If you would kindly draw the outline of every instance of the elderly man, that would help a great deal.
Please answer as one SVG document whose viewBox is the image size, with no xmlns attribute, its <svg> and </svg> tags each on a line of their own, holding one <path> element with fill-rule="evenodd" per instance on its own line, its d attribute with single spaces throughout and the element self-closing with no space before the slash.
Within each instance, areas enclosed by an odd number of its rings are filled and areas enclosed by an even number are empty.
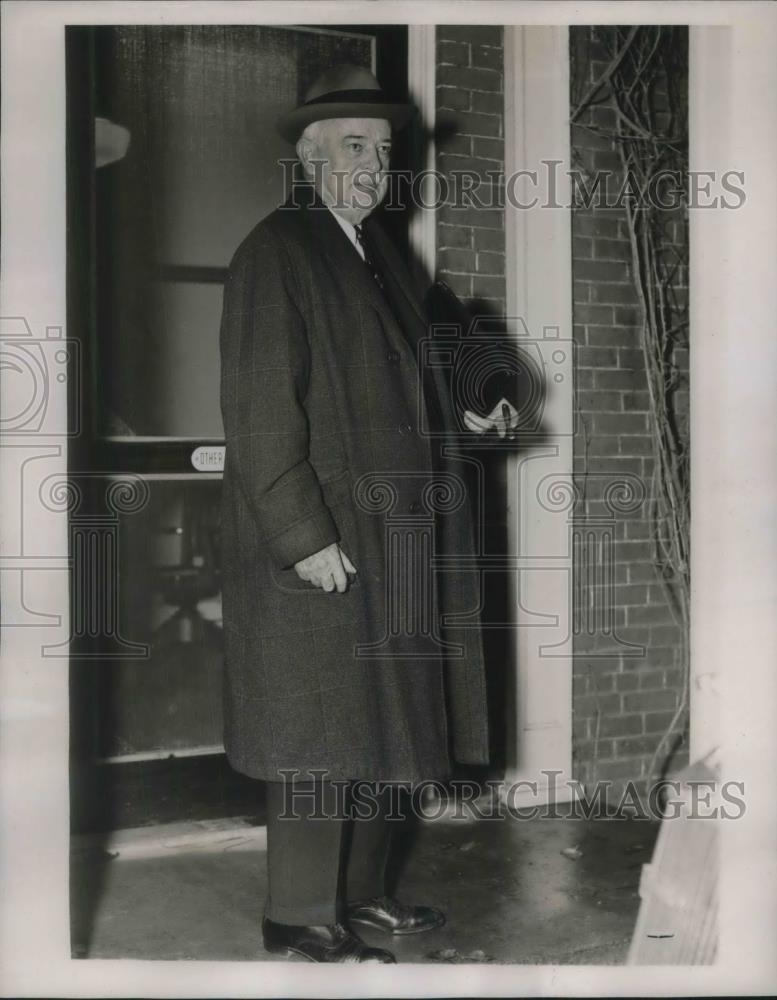
<svg viewBox="0 0 777 1000">
<path fill-rule="evenodd" d="M 412 108 L 389 102 L 369 71 L 340 65 L 325 73 L 309 91 L 303 104 L 280 119 L 279 131 L 294 144 L 308 182 L 250 232 L 228 268 L 221 332 L 222 404 L 226 443 L 223 489 L 223 600 L 225 643 L 225 747 L 233 768 L 268 783 L 268 898 L 262 927 L 266 949 L 322 962 L 393 962 L 390 951 L 368 947 L 351 929 L 358 923 L 396 935 L 441 927 L 444 914 L 430 907 L 404 904 L 388 895 L 384 881 L 390 838 L 389 787 L 450 776 L 452 762 L 485 763 L 488 741 L 483 654 L 477 622 L 479 580 L 471 565 L 432 571 L 428 550 L 431 537 L 438 554 L 473 555 L 474 547 L 464 468 L 444 453 L 445 434 L 459 433 L 459 415 L 472 432 L 503 431 L 517 413 L 501 404 L 488 416 L 456 412 L 442 369 L 423 364 L 419 344 L 428 334 L 428 320 L 419 304 L 405 263 L 370 215 L 385 196 L 393 129 L 407 123 Z M 357 781 L 373 783 L 367 808 L 354 809 L 353 787 Z M 466 624 L 443 624 L 442 615 L 466 618 Z"/>
</svg>

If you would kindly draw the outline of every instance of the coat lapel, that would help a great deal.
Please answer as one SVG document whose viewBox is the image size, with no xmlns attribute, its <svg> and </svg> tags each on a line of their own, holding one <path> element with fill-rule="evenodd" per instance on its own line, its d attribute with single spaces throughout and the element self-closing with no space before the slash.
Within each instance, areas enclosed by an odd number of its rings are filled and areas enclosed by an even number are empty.
<svg viewBox="0 0 777 1000">
<path fill-rule="evenodd" d="M 368 302 L 378 313 L 385 329 L 389 332 L 395 347 L 400 348 L 407 346 L 389 304 L 355 248 L 332 214 L 314 193 L 309 204 L 304 206 L 304 218 L 311 240 L 320 254 L 327 260 L 338 280 L 355 299 Z"/>
</svg>

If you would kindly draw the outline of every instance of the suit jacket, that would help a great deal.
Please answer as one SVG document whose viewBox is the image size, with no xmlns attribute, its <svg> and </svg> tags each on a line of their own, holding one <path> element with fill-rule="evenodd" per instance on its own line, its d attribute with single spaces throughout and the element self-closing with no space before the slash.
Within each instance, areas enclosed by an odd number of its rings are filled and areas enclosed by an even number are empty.
<svg viewBox="0 0 777 1000">
<path fill-rule="evenodd" d="M 480 592 L 465 471 L 459 460 L 447 457 L 443 469 L 433 458 L 445 454 L 438 437 L 431 436 L 419 369 L 428 324 L 403 260 L 378 227 L 370 226 L 383 269 L 402 302 L 402 326 L 357 252 L 331 214 L 313 194 L 301 200 L 299 188 L 294 198 L 259 223 L 234 254 L 225 286 L 221 335 L 221 403 L 226 439 L 222 519 L 223 612 L 225 641 L 225 746 L 232 766 L 250 776 L 272 780 L 285 770 L 325 770 L 330 778 L 413 781 L 449 775 L 453 760 L 479 764 L 487 759 L 488 738 L 484 666 L 479 624 Z M 346 594 L 328 594 L 299 579 L 292 564 L 338 540 L 359 572 Z M 448 433 L 457 426 L 442 368 L 432 371 Z"/>
</svg>

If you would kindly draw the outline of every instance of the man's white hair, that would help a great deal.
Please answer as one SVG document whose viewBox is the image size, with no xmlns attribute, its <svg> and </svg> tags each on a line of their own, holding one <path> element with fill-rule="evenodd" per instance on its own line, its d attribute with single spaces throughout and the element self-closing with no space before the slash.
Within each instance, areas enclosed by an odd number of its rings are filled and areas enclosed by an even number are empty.
<svg viewBox="0 0 777 1000">
<path fill-rule="evenodd" d="M 300 137 L 301 140 L 308 140 L 317 143 L 320 141 L 322 128 L 323 124 L 323 120 L 318 120 L 309 124 L 303 131 Z"/>
<path fill-rule="evenodd" d="M 311 123 L 304 129 L 297 142 L 296 149 L 298 158 L 303 165 L 305 173 L 308 179 L 312 179 L 314 174 L 314 169 L 307 164 L 302 154 L 302 149 L 306 148 L 310 156 L 310 146 L 317 151 L 322 139 L 322 131 L 325 123 L 322 119 Z"/>
</svg>

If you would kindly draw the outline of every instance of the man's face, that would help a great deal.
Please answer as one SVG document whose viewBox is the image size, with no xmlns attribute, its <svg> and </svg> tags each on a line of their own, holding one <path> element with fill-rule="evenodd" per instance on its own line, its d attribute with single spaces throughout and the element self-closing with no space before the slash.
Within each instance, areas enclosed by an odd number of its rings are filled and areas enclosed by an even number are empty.
<svg viewBox="0 0 777 1000">
<path fill-rule="evenodd" d="M 380 204 L 386 194 L 391 146 L 391 129 L 388 120 L 368 118 L 322 120 L 318 123 L 317 142 L 309 144 L 303 159 L 325 161 L 311 164 L 316 188 L 323 200 L 353 224 L 358 224 Z"/>
</svg>

